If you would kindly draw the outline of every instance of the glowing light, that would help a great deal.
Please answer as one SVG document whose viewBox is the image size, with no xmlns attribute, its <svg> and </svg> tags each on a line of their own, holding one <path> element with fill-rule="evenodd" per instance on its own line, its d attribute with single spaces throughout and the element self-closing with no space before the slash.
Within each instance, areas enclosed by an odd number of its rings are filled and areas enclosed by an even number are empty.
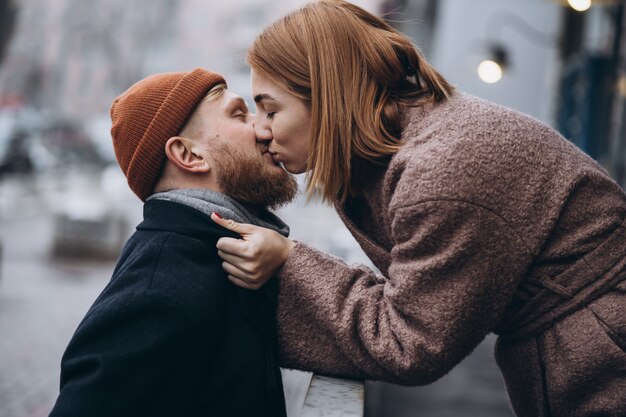
<svg viewBox="0 0 626 417">
<path fill-rule="evenodd" d="M 580 12 L 588 10 L 591 6 L 593 1 L 589 0 L 567 0 L 569 5 L 575 10 Z"/>
<path fill-rule="evenodd" d="M 479 64 L 478 69 L 478 74 L 481 80 L 486 83 L 491 84 L 498 82 L 502 78 L 503 72 L 502 68 L 497 62 L 490 60 L 484 60 Z"/>
</svg>

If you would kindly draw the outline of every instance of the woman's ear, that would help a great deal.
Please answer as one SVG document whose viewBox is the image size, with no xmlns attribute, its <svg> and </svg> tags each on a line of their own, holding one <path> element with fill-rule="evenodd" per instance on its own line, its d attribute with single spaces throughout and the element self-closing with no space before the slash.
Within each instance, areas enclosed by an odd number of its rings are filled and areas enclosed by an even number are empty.
<svg viewBox="0 0 626 417">
<path fill-rule="evenodd" d="M 193 151 L 194 145 L 192 141 L 187 138 L 177 136 L 173 136 L 166 142 L 165 149 L 166 155 L 169 161 L 182 170 L 192 173 L 208 173 L 211 169 L 209 162 L 201 155 L 196 153 Z"/>
</svg>

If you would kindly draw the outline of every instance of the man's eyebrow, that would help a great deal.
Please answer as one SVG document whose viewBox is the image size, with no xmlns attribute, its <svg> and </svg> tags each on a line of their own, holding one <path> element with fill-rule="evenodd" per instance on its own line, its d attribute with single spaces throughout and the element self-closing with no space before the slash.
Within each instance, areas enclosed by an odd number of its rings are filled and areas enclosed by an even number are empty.
<svg viewBox="0 0 626 417">
<path fill-rule="evenodd" d="M 264 100 L 271 100 L 276 101 L 276 99 L 270 95 L 268 94 L 259 94 L 254 97 L 254 99 L 255 103 L 259 103 Z"/>
<path fill-rule="evenodd" d="M 238 106 L 242 106 L 246 108 L 247 109 L 248 107 L 246 101 L 241 97 L 236 97 L 232 99 L 227 108 L 230 109 L 231 109 Z"/>
</svg>

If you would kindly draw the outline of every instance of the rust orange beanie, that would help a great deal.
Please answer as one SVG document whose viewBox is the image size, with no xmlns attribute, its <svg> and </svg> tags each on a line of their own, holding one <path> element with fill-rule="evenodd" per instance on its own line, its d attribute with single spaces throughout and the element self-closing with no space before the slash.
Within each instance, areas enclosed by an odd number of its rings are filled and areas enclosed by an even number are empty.
<svg viewBox="0 0 626 417">
<path fill-rule="evenodd" d="M 166 159 L 165 145 L 169 138 L 178 135 L 199 103 L 214 86 L 226 82 L 220 74 L 197 68 L 190 72 L 175 72 L 155 74 L 136 83 L 114 100 L 110 110 L 112 125 L 111 132 L 115 154 L 118 162 L 127 179 L 131 190 L 143 201 L 152 194 L 163 168 Z"/>
</svg>

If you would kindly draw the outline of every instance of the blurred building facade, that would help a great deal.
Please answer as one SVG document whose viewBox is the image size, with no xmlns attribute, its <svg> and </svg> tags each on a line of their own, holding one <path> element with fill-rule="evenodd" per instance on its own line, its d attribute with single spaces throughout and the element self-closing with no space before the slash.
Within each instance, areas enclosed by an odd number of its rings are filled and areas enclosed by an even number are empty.
<svg viewBox="0 0 626 417">
<path fill-rule="evenodd" d="M 244 61 L 246 49 L 263 27 L 285 12 L 302 4 L 304 0 L 283 0 L 269 3 L 257 0 L 239 0 L 235 2 L 210 2 L 199 0 L 106 0 L 24 0 L 19 3 L 15 32 L 4 62 L 0 68 L 0 97 L 18 97 L 24 105 L 73 117 L 93 117 L 106 114 L 113 98 L 136 81 L 154 72 L 187 70 L 196 66 L 202 66 L 227 74 L 235 90 L 249 90 L 248 71 Z M 370 9 L 377 9 L 377 0 L 363 0 L 355 2 Z"/>
<path fill-rule="evenodd" d="M 624 33 L 624 0 L 594 1 L 590 9 L 583 12 L 576 11 L 564 0 L 497 1 L 493 0 L 385 0 L 383 9 L 399 29 L 413 37 L 434 65 L 454 84 L 461 90 L 527 113 L 551 125 L 608 169 L 623 186 L 626 182 L 625 162 L 626 150 L 624 100 L 626 96 L 626 37 Z M 481 60 L 490 57 L 496 49 L 502 52 L 504 75 L 498 83 L 486 84 L 477 76 L 476 69 Z"/>
<path fill-rule="evenodd" d="M 626 37 L 624 29 L 624 0 L 591 1 L 592 7 L 585 11 L 576 11 L 564 0 L 495 1 L 491 0 L 437 0 L 433 42 L 429 47 L 431 61 L 447 78 L 461 90 L 527 113 L 549 124 L 603 165 L 622 186 L 626 185 L 626 137 L 624 101 L 626 97 Z M 492 84 L 485 83 L 477 75 L 476 69 L 481 60 L 494 57 L 494 50 L 500 51 L 504 74 L 500 81 Z M 420 3 L 424 0 L 397 0 L 397 2 Z"/>
<path fill-rule="evenodd" d="M 383 16 L 399 29 L 413 38 L 431 62 L 459 89 L 527 113 L 550 124 L 604 165 L 623 185 L 626 178 L 623 116 L 626 88 L 623 19 L 624 1 L 606 0 L 585 12 L 575 12 L 562 0 L 472 0 L 361 0 L 356 3 Z M 154 72 L 184 70 L 202 65 L 228 75 L 230 87 L 248 97 L 249 72 L 244 59 L 247 48 L 261 28 L 289 10 L 303 4 L 305 0 L 281 0 L 270 4 L 257 0 L 239 0 L 235 2 L 208 2 L 201 0 L 109 0 L 105 1 L 85 0 L 3 0 L 6 33 L 13 25 L 13 36 L 0 65 L 0 109 L 22 107 L 63 118 L 107 121 L 110 101 L 134 82 Z M 486 84 L 475 74 L 478 63 L 497 48 L 506 54 L 505 74 L 497 84 Z"/>
<path fill-rule="evenodd" d="M 559 101 L 555 119 L 556 127 L 567 137 L 606 167 L 613 176 L 623 187 L 626 183 L 626 132 L 624 103 L 626 99 L 626 34 L 623 29 L 626 21 L 624 13 L 625 1 L 608 1 L 601 7 L 593 8 L 585 13 L 578 13 L 568 8 L 563 10 L 559 54 L 561 65 L 559 76 Z"/>
</svg>

